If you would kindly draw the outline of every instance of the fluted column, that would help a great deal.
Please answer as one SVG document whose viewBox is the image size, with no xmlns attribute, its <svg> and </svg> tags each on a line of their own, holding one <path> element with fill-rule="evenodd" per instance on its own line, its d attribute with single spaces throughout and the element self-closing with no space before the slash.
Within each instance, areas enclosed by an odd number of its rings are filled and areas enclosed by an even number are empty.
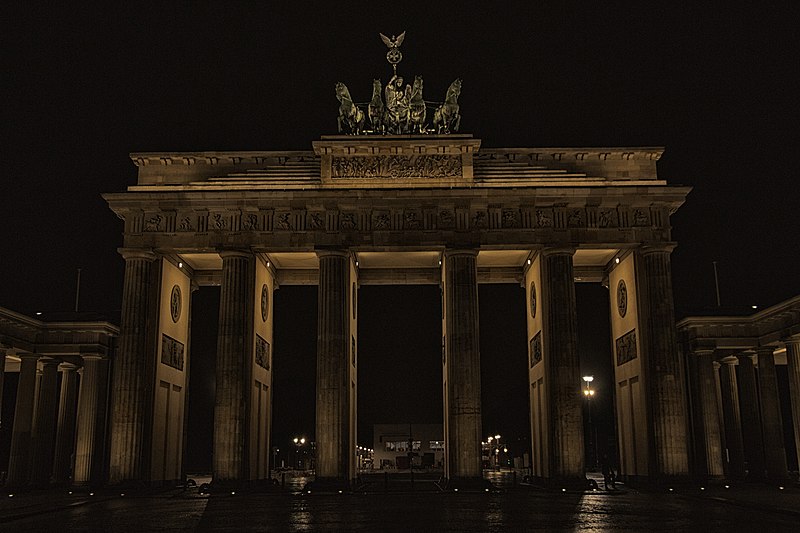
<svg viewBox="0 0 800 533">
<path fill-rule="evenodd" d="M 28 484 L 30 477 L 32 432 L 36 387 L 36 376 L 38 355 L 27 353 L 17 354 L 21 359 L 11 443 L 6 486 L 11 487 L 17 487 Z"/>
<path fill-rule="evenodd" d="M 554 248 L 541 251 L 542 267 L 543 344 L 550 419 L 550 476 L 555 480 L 584 480 L 584 442 L 581 397 L 581 382 L 577 334 L 577 318 L 573 266 L 574 248 Z"/>
<path fill-rule="evenodd" d="M 213 481 L 218 484 L 242 482 L 248 478 L 247 444 L 248 399 L 250 392 L 250 365 L 252 354 L 252 330 L 254 278 L 254 256 L 248 251 L 228 250 L 220 253 L 223 261 L 220 300 L 216 372 L 216 394 L 214 416 Z"/>
<path fill-rule="evenodd" d="M 759 347 L 757 351 L 761 414 L 763 431 L 765 463 L 767 478 L 775 480 L 783 480 L 788 478 L 788 474 L 777 380 L 774 358 L 774 349 L 770 347 Z"/>
<path fill-rule="evenodd" d="M 75 440 L 77 388 L 77 366 L 65 363 L 62 367 L 62 375 L 55 449 L 53 471 L 54 483 L 63 484 L 70 482 L 72 467 L 72 460 Z"/>
<path fill-rule="evenodd" d="M 448 420 L 449 424 L 448 443 L 449 451 L 448 455 L 450 480 L 454 482 L 480 479 L 482 475 L 481 454 L 481 397 L 477 269 L 477 250 L 446 250 L 444 258 L 446 324 L 445 325 L 447 353 Z"/>
<path fill-rule="evenodd" d="M 749 479 L 762 479 L 765 475 L 764 451 L 763 447 L 762 430 L 756 385 L 756 375 L 751 354 L 739 354 L 738 359 L 738 373 L 742 431 L 744 447 L 744 455 Z"/>
<path fill-rule="evenodd" d="M 59 362 L 52 360 L 45 360 L 42 366 L 42 376 L 36 406 L 35 422 L 32 437 L 33 452 L 31 466 L 31 483 L 36 486 L 46 486 L 49 482 L 52 468 L 57 402 L 57 374 Z"/>
<path fill-rule="evenodd" d="M 704 450 L 706 473 L 709 477 L 724 477 L 724 472 L 722 458 L 722 451 L 719 412 L 717 403 L 716 384 L 713 363 L 714 350 L 696 350 L 694 354 L 697 371 L 697 391 L 699 397 L 695 399 L 699 405 L 704 439 Z"/>
<path fill-rule="evenodd" d="M 728 477 L 735 479 L 742 479 L 745 473 L 744 462 L 744 449 L 737 383 L 735 359 L 726 359 L 722 361 L 720 382 L 722 399 L 725 434 L 725 440 L 727 447 L 728 471 Z"/>
<path fill-rule="evenodd" d="M 798 459 L 798 464 L 800 464 L 800 339 L 790 339 L 785 341 L 786 349 L 787 365 L 789 381 L 790 399 L 794 432 L 795 445 Z"/>
<path fill-rule="evenodd" d="M 2 411 L 3 397 L 4 379 L 6 358 L 7 350 L 1 347 L 0 348 L 0 414 Z"/>
<path fill-rule="evenodd" d="M 144 481 L 147 476 L 147 457 L 149 427 L 152 407 L 153 385 L 152 370 L 155 364 L 155 340 L 150 327 L 154 328 L 157 322 L 155 300 L 159 291 L 158 282 L 154 275 L 157 271 L 154 261 L 156 257 L 152 252 L 141 250 L 121 250 L 126 263 L 124 282 L 120 334 L 117 354 L 114 362 L 110 464 L 109 481 L 114 484 L 130 481 Z"/>
<path fill-rule="evenodd" d="M 349 285 L 349 257 L 347 252 L 338 250 L 317 251 L 319 262 L 318 311 L 316 401 L 316 451 L 317 455 L 316 478 L 318 482 L 337 482 L 346 483 L 349 477 L 350 454 L 349 435 L 350 430 L 349 411 L 349 398 L 348 359 L 350 335 L 347 300 Z"/>
<path fill-rule="evenodd" d="M 640 307 L 639 318 L 641 334 L 640 340 L 646 363 L 645 375 L 647 390 L 651 445 L 654 455 L 651 459 L 650 477 L 672 477 L 689 475 L 687 412 L 682 364 L 679 356 L 675 326 L 670 256 L 673 245 L 668 243 L 643 246 L 637 250 L 637 285 Z"/>
<path fill-rule="evenodd" d="M 96 466 L 96 462 L 100 460 L 97 449 L 98 415 L 101 387 L 101 357 L 97 355 L 85 355 L 83 359 L 83 366 L 78 404 L 74 484 L 79 485 L 89 485 L 94 481 L 93 476 Z"/>
</svg>

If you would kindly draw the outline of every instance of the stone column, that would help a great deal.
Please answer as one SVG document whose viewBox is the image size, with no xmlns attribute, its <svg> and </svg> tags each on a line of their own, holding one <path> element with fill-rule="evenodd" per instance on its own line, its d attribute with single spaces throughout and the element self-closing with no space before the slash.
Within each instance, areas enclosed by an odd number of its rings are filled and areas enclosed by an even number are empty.
<svg viewBox="0 0 800 533">
<path fill-rule="evenodd" d="M 735 479 L 743 479 L 745 474 L 744 463 L 744 448 L 742 434 L 742 425 L 740 413 L 735 360 L 731 358 L 722 361 L 720 383 L 721 387 L 725 436 L 725 441 L 727 445 L 728 477 Z"/>
<path fill-rule="evenodd" d="M 704 440 L 704 448 L 701 452 L 705 455 L 706 474 L 713 478 L 720 478 L 724 476 L 722 457 L 721 435 L 717 401 L 716 386 L 713 363 L 714 350 L 696 350 L 693 354 L 696 360 L 697 370 L 697 387 L 698 397 L 694 400 L 699 404 Z"/>
<path fill-rule="evenodd" d="M 450 483 L 454 484 L 479 481 L 482 477 L 481 452 L 481 398 L 477 268 L 477 250 L 446 250 L 444 256 L 445 293 L 444 298 L 446 321 L 445 325 L 447 353 L 448 420 L 449 424 L 448 441 L 448 452 Z"/>
<path fill-rule="evenodd" d="M 36 388 L 36 378 L 38 355 L 29 353 L 18 354 L 21 360 L 19 380 L 16 398 L 15 412 L 8 467 L 7 487 L 19 487 L 27 484 L 30 478 L 32 430 Z"/>
<path fill-rule="evenodd" d="M 214 416 L 213 469 L 213 483 L 218 484 L 236 484 L 248 479 L 247 444 L 248 400 L 250 392 L 250 368 L 252 353 L 252 330 L 254 278 L 254 256 L 248 251 L 228 250 L 220 253 L 223 261 L 219 316 L 216 374 L 216 394 Z"/>
<path fill-rule="evenodd" d="M 1 347 L 0 348 L 0 413 L 2 413 L 3 395 L 4 382 L 5 366 L 7 350 Z"/>
<path fill-rule="evenodd" d="M 156 327 L 157 322 L 155 300 L 159 291 L 159 283 L 153 274 L 158 272 L 154 262 L 156 255 L 149 251 L 125 249 L 121 251 L 126 263 L 120 333 L 117 355 L 114 362 L 110 464 L 109 480 L 113 485 L 129 481 L 144 481 L 147 477 L 148 426 L 151 422 L 151 406 L 153 393 L 152 372 L 154 365 L 154 340 L 151 329 Z"/>
<path fill-rule="evenodd" d="M 779 397 L 774 358 L 774 349 L 770 347 L 759 347 L 757 351 L 761 414 L 763 432 L 765 464 L 767 477 L 773 480 L 783 480 L 788 478 L 788 474 Z"/>
<path fill-rule="evenodd" d="M 57 402 L 57 374 L 59 362 L 47 359 L 42 364 L 42 377 L 36 406 L 35 423 L 33 430 L 32 439 L 33 452 L 31 466 L 31 483 L 36 486 L 45 486 L 49 484 L 52 468 Z"/>
<path fill-rule="evenodd" d="M 340 250 L 317 251 L 319 262 L 317 362 L 316 391 L 317 395 L 316 410 L 316 479 L 318 484 L 348 484 L 350 462 L 354 460 L 350 453 L 349 436 L 350 432 L 349 407 L 350 388 L 349 371 L 350 332 L 347 299 L 349 292 L 349 254 Z"/>
<path fill-rule="evenodd" d="M 753 364 L 752 355 L 748 354 L 738 354 L 739 370 L 738 374 L 739 384 L 742 434 L 744 446 L 744 455 L 749 479 L 762 479 L 765 475 L 764 451 L 762 437 L 762 429 L 759 411 L 758 396 L 756 386 L 755 368 Z"/>
<path fill-rule="evenodd" d="M 637 250 L 637 283 L 639 302 L 640 341 L 646 367 L 644 374 L 646 379 L 651 447 L 653 455 L 650 459 L 650 476 L 656 478 L 688 476 L 689 469 L 687 423 L 687 411 L 683 370 L 678 350 L 675 326 L 670 256 L 673 245 L 668 242 L 643 246 Z"/>
<path fill-rule="evenodd" d="M 785 341 L 788 373 L 789 379 L 790 401 L 791 405 L 794 430 L 795 445 L 798 458 L 798 464 L 800 464 L 800 339 L 793 338 Z"/>
<path fill-rule="evenodd" d="M 585 479 L 584 468 L 584 442 L 582 412 L 581 381 L 577 335 L 577 318 L 573 266 L 574 248 L 552 248 L 541 251 L 543 343 L 550 426 L 550 476 L 553 481 L 581 481 Z"/>
<path fill-rule="evenodd" d="M 72 459 L 74 450 L 76 421 L 77 379 L 77 366 L 65 363 L 62 367 L 62 378 L 60 394 L 55 453 L 54 460 L 53 475 L 54 483 L 63 484 L 69 483 L 72 471 Z"/>
<path fill-rule="evenodd" d="M 83 360 L 83 366 L 78 406 L 74 481 L 74 485 L 87 485 L 92 484 L 97 461 L 101 460 L 97 451 L 98 411 L 102 387 L 101 378 L 101 357 L 97 355 L 84 355 Z"/>
</svg>

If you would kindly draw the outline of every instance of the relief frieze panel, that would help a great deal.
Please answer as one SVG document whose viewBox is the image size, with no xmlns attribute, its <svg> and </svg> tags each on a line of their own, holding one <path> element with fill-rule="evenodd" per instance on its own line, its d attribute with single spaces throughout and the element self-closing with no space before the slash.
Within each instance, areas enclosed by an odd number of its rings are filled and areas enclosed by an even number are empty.
<svg viewBox="0 0 800 533">
<path fill-rule="evenodd" d="M 615 344 L 617 360 L 617 366 L 620 366 L 636 358 L 637 358 L 636 330 L 634 329 L 615 340 Z"/>
<path fill-rule="evenodd" d="M 433 179 L 454 178 L 462 176 L 462 164 L 460 155 L 383 155 L 364 157 L 332 157 L 331 174 L 333 178 L 344 179 Z"/>
</svg>

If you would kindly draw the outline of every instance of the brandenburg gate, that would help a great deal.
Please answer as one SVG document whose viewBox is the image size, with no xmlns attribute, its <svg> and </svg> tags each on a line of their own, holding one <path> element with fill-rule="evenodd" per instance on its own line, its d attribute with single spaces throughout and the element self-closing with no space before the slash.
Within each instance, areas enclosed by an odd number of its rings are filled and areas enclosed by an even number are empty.
<svg viewBox="0 0 800 533">
<path fill-rule="evenodd" d="M 661 148 L 481 148 L 481 140 L 459 132 L 461 79 L 453 81 L 441 102 L 425 101 L 421 76 L 406 85 L 397 72 L 404 33 L 397 37 L 382 36 L 394 75 L 384 87 L 375 79 L 370 104 L 355 104 L 345 83 L 336 83 L 339 135 L 324 136 L 305 151 L 134 153 L 139 180 L 125 192 L 103 196 L 124 223 L 124 245 L 120 251 L 126 262 L 119 350 L 113 367 L 110 460 L 110 483 L 161 483 L 180 479 L 191 346 L 189 306 L 195 287 L 220 285 L 213 449 L 213 483 L 226 487 L 269 478 L 273 353 L 273 292 L 284 284 L 318 285 L 316 408 L 317 487 L 347 488 L 355 481 L 359 286 L 373 284 L 437 284 L 441 290 L 445 477 L 452 488 L 481 482 L 481 393 L 478 324 L 478 283 L 515 283 L 526 289 L 527 308 L 507 311 L 527 314 L 533 476 L 546 483 L 585 485 L 583 433 L 575 299 L 575 282 L 608 283 L 610 293 L 621 473 L 629 479 L 661 480 L 689 475 L 686 395 L 674 321 L 670 267 L 670 216 L 683 202 L 690 188 L 669 186 L 656 175 Z"/>
<path fill-rule="evenodd" d="M 534 148 L 486 149 L 469 134 L 324 135 L 309 151 L 137 153 L 130 156 L 138 169 L 138 182 L 123 192 L 104 195 L 124 224 L 125 281 L 119 350 L 113 371 L 110 482 L 164 482 L 180 478 L 191 346 L 189 309 L 193 290 L 202 285 L 221 285 L 218 334 L 213 473 L 216 483 L 239 483 L 269 477 L 271 391 L 273 346 L 273 291 L 284 285 L 319 285 L 316 406 L 317 480 L 345 485 L 355 479 L 358 287 L 371 284 L 438 284 L 441 289 L 445 450 L 445 476 L 455 485 L 481 479 L 481 394 L 478 327 L 478 283 L 520 283 L 527 293 L 527 308 L 507 310 L 527 314 L 533 474 L 547 482 L 580 482 L 584 475 L 580 377 L 576 333 L 575 282 L 608 283 L 610 294 L 621 471 L 625 476 L 658 479 L 689 475 L 686 398 L 674 323 L 670 266 L 670 215 L 682 204 L 690 188 L 669 186 L 655 172 L 660 148 Z"/>
</svg>

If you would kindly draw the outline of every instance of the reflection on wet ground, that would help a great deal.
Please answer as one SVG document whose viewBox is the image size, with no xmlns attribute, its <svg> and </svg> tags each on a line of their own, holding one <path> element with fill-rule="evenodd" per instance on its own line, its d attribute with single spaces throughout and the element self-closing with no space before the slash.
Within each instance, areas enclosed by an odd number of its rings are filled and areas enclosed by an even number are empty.
<svg viewBox="0 0 800 533">
<path fill-rule="evenodd" d="M 624 489 L 616 492 L 597 491 L 588 493 L 546 492 L 517 484 L 506 472 L 488 476 L 505 488 L 497 493 L 436 492 L 427 490 L 400 491 L 409 484 L 398 478 L 389 481 L 399 490 L 377 490 L 356 494 L 308 494 L 300 491 L 308 478 L 287 476 L 284 488 L 271 493 L 248 493 L 201 495 L 195 490 L 140 496 L 109 494 L 77 504 L 55 504 L 42 512 L 12 519 L 0 519 L 0 529 L 12 531 L 51 531 L 57 527 L 66 531 L 440 531 L 504 531 L 551 530 L 606 531 L 611 530 L 642 531 L 745 531 L 750 530 L 795 531 L 799 517 L 790 513 L 721 501 L 706 492 L 702 497 L 694 493 L 647 493 Z M 427 481 L 414 478 L 421 490 Z"/>
</svg>

